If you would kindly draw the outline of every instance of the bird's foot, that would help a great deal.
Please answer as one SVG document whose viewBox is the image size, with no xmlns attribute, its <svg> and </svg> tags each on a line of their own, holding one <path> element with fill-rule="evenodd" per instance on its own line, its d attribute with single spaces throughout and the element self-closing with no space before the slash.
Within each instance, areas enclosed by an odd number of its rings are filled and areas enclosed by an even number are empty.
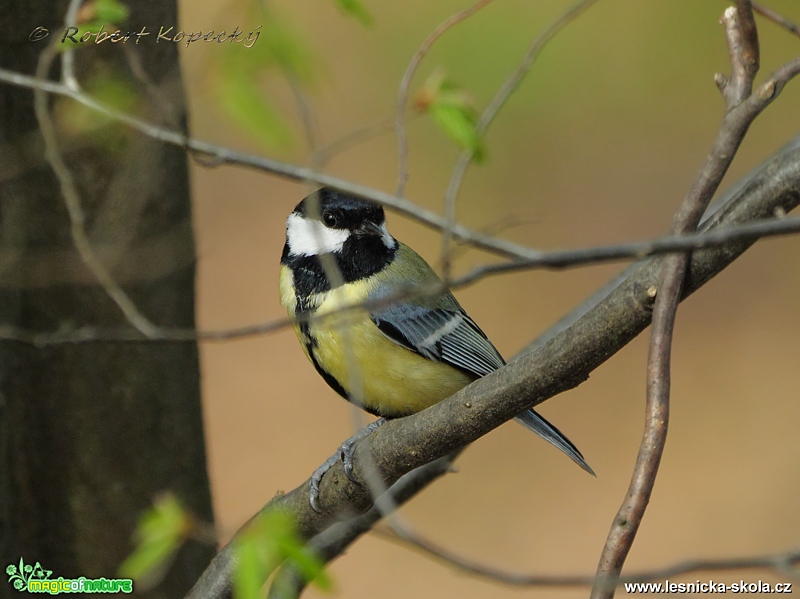
<svg viewBox="0 0 800 599">
<path fill-rule="evenodd" d="M 386 422 L 385 418 L 380 418 L 361 429 L 343 443 L 339 449 L 330 457 L 312 475 L 309 482 L 309 501 L 312 509 L 318 513 L 321 513 L 318 503 L 320 492 L 320 486 L 322 479 L 326 472 L 332 468 L 340 460 L 343 462 L 345 474 L 350 481 L 357 483 L 359 482 L 353 476 L 354 456 L 355 446 L 357 442 L 366 437 Z"/>
</svg>

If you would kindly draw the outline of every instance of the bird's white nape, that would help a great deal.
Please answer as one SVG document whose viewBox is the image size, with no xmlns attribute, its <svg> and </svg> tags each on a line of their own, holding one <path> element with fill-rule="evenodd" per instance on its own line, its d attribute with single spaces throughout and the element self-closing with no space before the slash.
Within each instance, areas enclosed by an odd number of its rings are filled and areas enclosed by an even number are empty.
<svg viewBox="0 0 800 599">
<path fill-rule="evenodd" d="M 381 226 L 382 233 L 381 235 L 381 239 L 384 245 L 390 250 L 397 249 L 398 245 L 396 240 L 393 238 L 389 232 L 385 220 Z"/>
<path fill-rule="evenodd" d="M 308 219 L 297 213 L 291 213 L 287 220 L 287 240 L 290 255 L 301 256 L 312 256 L 335 252 L 341 252 L 344 244 L 350 236 L 350 231 L 342 229 L 332 229 L 327 227 L 321 222 L 315 219 Z"/>
</svg>

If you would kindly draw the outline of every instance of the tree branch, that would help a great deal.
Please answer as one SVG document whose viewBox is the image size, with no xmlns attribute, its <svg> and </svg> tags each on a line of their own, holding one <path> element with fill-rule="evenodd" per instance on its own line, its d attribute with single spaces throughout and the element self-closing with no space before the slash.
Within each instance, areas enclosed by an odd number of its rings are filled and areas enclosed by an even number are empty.
<svg viewBox="0 0 800 599">
<path fill-rule="evenodd" d="M 800 37 L 800 26 L 768 8 L 755 3 L 753 3 L 753 10 L 757 13 L 761 15 L 792 33 Z"/>
<path fill-rule="evenodd" d="M 582 587 L 592 585 L 595 579 L 594 575 L 551 575 L 511 572 L 459 556 L 436 545 L 428 542 L 410 542 L 391 532 L 385 532 L 380 529 L 375 529 L 371 532 L 379 538 L 413 549 L 459 571 L 492 581 L 511 586 L 528 587 Z M 752 569 L 770 570 L 780 574 L 794 573 L 791 568 L 800 562 L 800 550 L 791 550 L 783 553 L 724 559 L 696 559 L 688 560 L 666 567 L 640 571 L 620 578 L 618 584 L 662 580 L 684 574 L 696 572 L 725 571 Z"/>
<path fill-rule="evenodd" d="M 645 426 L 636 462 L 628 490 L 611 527 L 598 564 L 596 579 L 592 589 L 591 599 L 613 599 L 623 565 L 635 539 L 653 490 L 667 436 L 669 417 L 671 348 L 677 311 L 689 259 L 688 255 L 674 254 L 664 259 L 659 273 L 648 358 Z M 752 96 L 753 80 L 759 67 L 759 52 L 757 32 L 750 0 L 736 0 L 736 6 L 726 9 L 723 18 L 732 66 L 732 78 L 715 77 L 726 102 L 726 113 L 710 153 L 675 217 L 673 234 L 685 234 L 695 230 L 729 167 L 751 123 L 775 96 L 759 94 L 748 104 Z"/>
<path fill-rule="evenodd" d="M 447 31 L 459 23 L 465 20 L 494 0 L 478 0 L 475 4 L 450 16 L 431 32 L 411 59 L 401 80 L 398 95 L 394 127 L 397 139 L 398 157 L 398 178 L 396 188 L 396 194 L 399 198 L 404 196 L 405 186 L 408 176 L 408 150 L 407 137 L 404 124 L 404 116 L 411 80 L 423 58 L 428 52 L 433 44 Z"/>
<path fill-rule="evenodd" d="M 753 242 L 759 239 L 800 233 L 800 216 L 784 217 L 779 209 L 779 214 L 768 219 L 682 236 L 670 235 L 648 241 L 581 249 L 542 251 L 540 258 L 481 266 L 452 281 L 449 288 L 456 289 L 468 286 L 488 276 L 537 269 L 553 269 L 558 270 L 628 259 L 640 259 L 676 252 L 721 247 L 733 242 Z M 86 326 L 49 332 L 27 329 L 0 324 L 0 339 L 20 342 L 42 347 L 50 345 L 108 342 L 155 343 L 174 342 L 226 342 L 269 334 L 291 326 L 293 321 L 288 318 L 279 318 L 270 321 L 228 329 L 202 330 L 156 326 L 151 336 L 146 337 L 135 329 L 117 329 Z M 425 289 L 389 297 L 393 301 L 407 296 L 424 295 Z M 330 318 L 338 314 L 338 310 L 318 316 L 310 316 L 313 320 Z M 380 302 L 364 304 L 358 307 L 371 307 L 385 304 L 388 298 L 382 298 Z M 541 345 L 543 339 L 537 337 L 536 344 Z"/>
<path fill-rule="evenodd" d="M 545 28 L 531 43 L 519 64 L 504 82 L 482 114 L 476 125 L 476 133 L 479 137 L 483 135 L 499 112 L 526 76 L 535 60 L 546 45 L 565 27 L 591 7 L 598 0 L 579 0 Z M 472 159 L 472 151 L 464 151 L 460 155 L 453 169 L 444 198 L 445 210 L 445 225 L 442 231 L 442 278 L 447 282 L 450 277 L 450 265 L 449 246 L 452 236 L 457 237 L 455 207 L 457 195 L 467 169 Z"/>
<path fill-rule="evenodd" d="M 661 254 L 694 250 L 724 245 L 729 242 L 792 234 L 800 231 L 800 217 L 785 217 L 777 215 L 766 220 L 707 232 L 682 235 L 668 235 L 654 240 L 598 247 L 565 250 L 543 251 L 539 258 L 480 266 L 451 282 L 451 287 L 456 288 L 466 286 L 490 275 L 501 274 L 538 269 L 550 269 L 557 270 L 627 258 L 641 259 Z"/>
<path fill-rule="evenodd" d="M 205 166 L 216 166 L 227 164 L 252 168 L 277 175 L 289 180 L 314 183 L 335 188 L 348 193 L 364 197 L 391 208 L 424 225 L 441 231 L 446 225 L 445 218 L 408 200 L 308 168 L 294 165 L 264 157 L 240 152 L 190 137 L 179 131 L 158 126 L 128 114 L 106 106 L 82 91 L 75 91 L 62 84 L 0 68 L 0 80 L 17 86 L 40 90 L 70 98 L 107 117 L 161 142 L 181 147 L 193 153 L 213 157 Z M 455 237 L 484 250 L 505 257 L 523 259 L 537 255 L 535 250 L 457 225 L 452 230 Z"/>
<path fill-rule="evenodd" d="M 83 262 L 109 296 L 116 304 L 128 322 L 145 337 L 152 337 L 155 333 L 156 327 L 143 315 L 120 285 L 113 278 L 106 267 L 92 249 L 85 227 L 86 218 L 74 179 L 61 154 L 54 125 L 49 110 L 48 97 L 44 89 L 34 89 L 34 111 L 44 143 L 44 154 L 58 181 L 71 225 L 70 230 L 74 245 Z M 55 45 L 51 44 L 41 53 L 37 67 L 37 79 L 44 80 L 57 53 Z M 66 53 L 64 77 L 67 86 L 79 93 L 78 83 L 72 71 L 72 53 Z M 74 0 L 70 5 L 67 20 L 74 19 L 78 4 Z"/>
<path fill-rule="evenodd" d="M 650 324 L 653 302 L 648 290 L 656 285 L 662 259 L 654 258 L 644 263 L 587 313 L 546 343 L 438 404 L 415 415 L 389 422 L 357 446 L 355 474 L 361 476 L 359 465 L 365 452 L 369 452 L 386 484 L 391 484 L 415 468 L 467 445 L 525 409 L 578 385 L 589 377 L 590 373 L 632 340 Z M 767 162 L 708 223 L 709 231 L 768 218 L 778 210 L 788 212 L 800 204 L 800 149 L 792 149 Z M 276 508 L 288 510 L 296 517 L 301 538 L 310 540 L 334 524 L 366 511 L 372 506 L 367 489 L 347 480 L 339 463 L 329 471 L 322 483 L 321 506 L 324 513 L 318 514 L 309 507 L 307 481 L 292 491 L 270 502 L 260 513 Z M 753 240 L 728 243 L 723 247 L 698 251 L 693 254 L 682 296 L 686 297 L 701 287 L 753 244 Z M 226 597 L 234 565 L 230 543 L 217 556 L 189 595 L 192 599 Z"/>
</svg>

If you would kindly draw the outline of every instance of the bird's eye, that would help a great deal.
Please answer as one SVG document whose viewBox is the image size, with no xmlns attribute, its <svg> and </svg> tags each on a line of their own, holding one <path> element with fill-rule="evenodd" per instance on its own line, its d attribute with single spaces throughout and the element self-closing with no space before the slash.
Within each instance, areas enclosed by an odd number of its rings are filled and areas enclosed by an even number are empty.
<svg viewBox="0 0 800 599">
<path fill-rule="evenodd" d="M 332 228 L 336 226 L 338 222 L 337 215 L 329 211 L 325 211 L 322 216 L 322 220 L 327 227 Z"/>
</svg>

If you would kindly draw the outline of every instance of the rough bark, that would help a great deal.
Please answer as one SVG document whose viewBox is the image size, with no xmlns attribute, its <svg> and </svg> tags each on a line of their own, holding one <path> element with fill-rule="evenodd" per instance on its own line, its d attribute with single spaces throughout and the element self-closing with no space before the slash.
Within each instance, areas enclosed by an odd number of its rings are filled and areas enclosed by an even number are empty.
<svg viewBox="0 0 800 599">
<path fill-rule="evenodd" d="M 56 577 L 115 577 L 121 561 L 129 554 L 138 517 L 160 491 L 173 490 L 197 516 L 211 522 L 212 514 L 201 417 L 198 352 L 196 343 L 133 344 L 103 342 L 42 347 L 0 341 L 0 540 L 2 564 L 38 561 Z M 194 253 L 186 153 L 107 123 L 92 131 L 70 131 L 58 117 L 71 100 L 53 100 L 61 150 L 74 177 L 87 215 L 86 228 L 97 255 L 144 314 L 159 326 L 194 327 Z M 46 331 L 85 325 L 123 326 L 128 323 L 82 262 L 70 238 L 70 223 L 57 179 L 44 157 L 30 90 L 0 85 L 0 321 L 11 326 Z M 76 52 L 77 76 L 83 84 L 111 74 L 126 81 L 147 117 L 175 127 L 185 127 L 185 108 L 176 46 L 147 39 L 138 45 L 90 44 Z M 62 31 L 66 0 L 6 1 L 0 13 L 0 66 L 32 75 L 45 44 Z M 214 547 L 190 543 L 178 556 L 164 583 L 146 596 L 175 597 L 185 593 L 214 554 Z M 133 12 L 126 26 L 132 30 L 177 24 L 176 3 L 145 0 L 129 4 Z M 34 44 L 27 37 L 37 25 L 51 30 L 49 39 Z M 145 77 L 135 76 L 127 52 L 138 54 Z"/>
</svg>

